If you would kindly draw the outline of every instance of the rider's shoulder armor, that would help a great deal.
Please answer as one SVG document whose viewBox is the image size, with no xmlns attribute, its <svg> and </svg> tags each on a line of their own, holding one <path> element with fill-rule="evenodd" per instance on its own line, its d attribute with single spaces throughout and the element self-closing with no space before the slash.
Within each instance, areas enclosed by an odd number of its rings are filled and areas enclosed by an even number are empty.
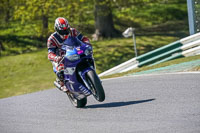
<svg viewBox="0 0 200 133">
<path fill-rule="evenodd" d="M 58 32 L 54 32 L 53 35 L 52 33 L 48 40 L 49 45 L 48 43 L 49 46 L 47 47 L 51 47 L 51 45 L 54 47 L 58 47 L 59 49 L 62 45 L 64 40 L 56 33 Z"/>
</svg>

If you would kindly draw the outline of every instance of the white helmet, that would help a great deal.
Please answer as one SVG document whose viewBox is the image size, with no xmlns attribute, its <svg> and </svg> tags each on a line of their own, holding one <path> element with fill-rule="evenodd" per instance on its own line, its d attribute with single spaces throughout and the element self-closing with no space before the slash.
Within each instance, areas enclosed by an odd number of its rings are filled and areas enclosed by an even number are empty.
<svg viewBox="0 0 200 133">
<path fill-rule="evenodd" d="M 54 29 L 56 30 L 58 34 L 63 35 L 68 35 L 70 32 L 70 27 L 67 20 L 66 19 L 62 17 L 58 17 L 55 21 Z"/>
</svg>

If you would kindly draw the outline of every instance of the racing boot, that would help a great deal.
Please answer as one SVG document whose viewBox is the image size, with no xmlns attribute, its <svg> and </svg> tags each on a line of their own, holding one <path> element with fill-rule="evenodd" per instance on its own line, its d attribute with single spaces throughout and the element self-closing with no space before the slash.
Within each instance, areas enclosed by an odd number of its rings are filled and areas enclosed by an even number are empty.
<svg viewBox="0 0 200 133">
<path fill-rule="evenodd" d="M 54 85 L 60 90 L 64 92 L 68 92 L 69 91 L 64 84 L 64 81 L 62 81 L 58 79 L 57 78 L 55 82 L 54 80 Z"/>
</svg>

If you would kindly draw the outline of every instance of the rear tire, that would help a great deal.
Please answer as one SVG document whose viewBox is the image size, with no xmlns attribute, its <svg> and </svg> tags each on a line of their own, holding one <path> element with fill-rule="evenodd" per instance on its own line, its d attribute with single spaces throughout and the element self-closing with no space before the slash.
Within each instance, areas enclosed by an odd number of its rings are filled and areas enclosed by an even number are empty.
<svg viewBox="0 0 200 133">
<path fill-rule="evenodd" d="M 89 71 L 87 74 L 87 80 L 92 90 L 91 90 L 93 94 L 93 95 L 97 101 L 102 102 L 105 100 L 105 95 L 103 87 L 99 78 L 95 72 L 93 71 Z"/>
<path fill-rule="evenodd" d="M 74 98 L 73 94 L 69 93 L 67 93 L 69 99 L 72 104 L 77 108 L 81 108 L 85 107 L 85 106 L 87 103 L 87 97 L 83 98 L 84 99 L 79 100 L 75 98 Z"/>
</svg>

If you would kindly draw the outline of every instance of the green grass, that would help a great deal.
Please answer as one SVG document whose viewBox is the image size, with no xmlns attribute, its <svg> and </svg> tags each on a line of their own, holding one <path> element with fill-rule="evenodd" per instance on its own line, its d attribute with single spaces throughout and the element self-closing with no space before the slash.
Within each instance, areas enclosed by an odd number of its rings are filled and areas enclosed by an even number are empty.
<svg viewBox="0 0 200 133">
<path fill-rule="evenodd" d="M 131 70 L 127 72 L 114 74 L 106 76 L 100 77 L 104 79 L 107 78 L 111 78 L 125 76 L 130 74 L 134 74 L 135 73 L 144 71 L 154 69 L 163 67 L 172 65 L 181 63 L 186 62 L 192 61 L 194 60 L 198 60 L 200 59 L 200 55 L 195 55 L 197 56 L 186 57 L 173 60 L 165 62 L 152 66 L 146 66 L 139 68 Z M 199 66 L 193 67 L 190 69 L 188 70 L 193 71 L 199 71 L 200 69 L 200 64 Z"/>
<path fill-rule="evenodd" d="M 54 76 L 50 62 L 47 59 L 47 54 L 46 50 L 43 50 L 38 52 L 14 56 L 5 57 L 0 59 L 0 74 L 1 72 L 0 81 L 0 98 L 6 97 L 23 94 L 45 89 L 49 88 L 53 88 L 53 87 L 52 83 L 55 77 Z"/>
<path fill-rule="evenodd" d="M 53 82 L 56 77 L 52 70 L 52 66 L 50 62 L 47 58 L 47 49 L 45 48 L 37 52 L 28 53 L 14 56 L 10 56 L 0 57 L 0 98 L 18 95 L 37 91 L 45 89 L 54 88 Z M 94 51 L 94 55 L 96 63 L 97 69 L 97 73 L 100 73 L 117 65 L 134 57 L 135 56 L 133 46 L 133 42 L 131 38 L 127 39 L 123 38 L 121 39 L 111 39 L 94 42 L 92 42 Z M 178 38 L 174 37 L 162 36 L 144 36 L 142 37 L 137 37 L 136 42 L 137 40 L 137 47 L 139 54 L 142 54 L 159 47 L 165 45 L 178 39 Z"/>
<path fill-rule="evenodd" d="M 25 25 L 26 24 L 21 24 L 20 21 L 12 21 L 12 23 L 2 25 L 1 23 L 0 28 L 0 41 L 2 44 L 4 48 L 2 51 L 0 48 L 0 56 L 15 55 L 26 53 L 39 50 L 40 49 L 46 47 L 46 38 L 45 41 L 41 38 L 41 33 L 38 29 L 39 23 L 36 21 L 33 22 Z"/>
</svg>

